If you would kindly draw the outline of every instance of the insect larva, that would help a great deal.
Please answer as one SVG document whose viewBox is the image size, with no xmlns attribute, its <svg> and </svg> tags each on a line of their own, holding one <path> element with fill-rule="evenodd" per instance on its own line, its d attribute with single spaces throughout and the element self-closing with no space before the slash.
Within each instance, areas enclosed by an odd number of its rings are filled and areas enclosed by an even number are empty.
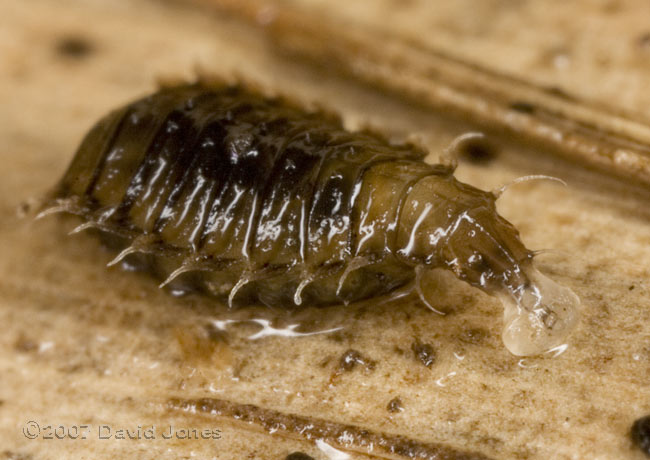
<svg viewBox="0 0 650 460">
<path fill-rule="evenodd" d="M 532 254 L 521 242 L 516 229 L 496 213 L 495 195 L 455 180 L 452 167 L 424 163 L 425 152 L 411 145 L 395 145 L 370 132 L 345 132 L 339 119 L 322 113 L 308 113 L 280 98 L 268 98 L 241 86 L 192 84 L 167 88 L 106 115 L 86 136 L 69 168 L 47 202 L 43 214 L 60 211 L 80 216 L 84 221 L 76 230 L 94 228 L 122 250 L 113 262 L 142 260 L 168 284 L 192 282 L 210 294 L 227 297 L 230 304 L 255 301 L 270 305 L 322 305 L 354 301 L 386 293 L 414 280 L 423 301 L 427 301 L 417 283 L 424 269 L 447 268 L 463 280 L 492 294 L 502 292 L 507 315 L 504 342 L 513 353 L 526 354 L 557 343 L 575 322 L 577 299 L 569 290 L 553 284 L 532 269 Z"/>
</svg>

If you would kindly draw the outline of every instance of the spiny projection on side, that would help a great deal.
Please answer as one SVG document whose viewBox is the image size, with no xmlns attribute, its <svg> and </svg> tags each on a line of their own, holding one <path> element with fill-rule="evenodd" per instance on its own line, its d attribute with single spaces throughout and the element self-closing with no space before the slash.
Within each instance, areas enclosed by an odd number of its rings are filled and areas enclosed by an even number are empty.
<svg viewBox="0 0 650 460">
<path fill-rule="evenodd" d="M 523 246 L 515 228 L 496 213 L 495 195 L 456 181 L 451 167 L 424 163 L 425 152 L 410 145 L 394 145 L 374 133 L 345 131 L 339 119 L 321 112 L 307 112 L 281 98 L 268 98 L 243 86 L 199 83 L 166 88 L 106 115 L 85 137 L 70 167 L 45 204 L 43 214 L 59 211 L 78 215 L 84 220 L 77 230 L 96 229 L 104 240 L 121 251 L 114 261 L 145 266 L 174 286 L 194 286 L 216 296 L 228 297 L 229 304 L 259 302 L 269 305 L 322 305 L 354 301 L 387 293 L 414 280 L 422 300 L 427 302 L 417 282 L 424 269 L 447 268 L 460 278 L 490 293 L 504 293 L 507 320 L 518 328 L 530 323 L 524 334 L 567 328 L 574 320 L 568 293 L 558 307 L 545 303 L 541 310 L 531 299 L 543 284 L 531 265 L 532 253 Z"/>
</svg>

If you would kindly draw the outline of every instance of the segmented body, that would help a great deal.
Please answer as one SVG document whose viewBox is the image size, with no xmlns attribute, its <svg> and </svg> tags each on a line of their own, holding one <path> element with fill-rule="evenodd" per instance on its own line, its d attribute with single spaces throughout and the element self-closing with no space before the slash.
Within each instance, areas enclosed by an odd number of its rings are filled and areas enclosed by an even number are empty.
<svg viewBox="0 0 650 460">
<path fill-rule="evenodd" d="M 143 261 L 160 276 L 176 283 L 192 284 L 237 303 L 255 301 L 271 305 L 341 303 L 383 294 L 414 279 L 416 265 L 443 266 L 478 286 L 464 265 L 473 265 L 474 248 L 459 241 L 473 231 L 472 209 L 496 215 L 493 195 L 456 182 L 449 167 L 424 163 L 425 152 L 410 145 L 394 145 L 369 132 L 346 132 L 337 118 L 320 113 L 309 113 L 281 99 L 271 99 L 238 86 L 205 86 L 197 84 L 165 89 L 107 115 L 89 132 L 47 206 L 83 217 L 83 228 L 95 227 L 123 250 L 119 259 Z M 426 214 L 443 233 L 422 243 L 418 231 L 436 232 L 421 225 Z M 516 258 L 520 261 L 530 256 L 509 224 L 497 221 L 514 234 Z"/>
</svg>

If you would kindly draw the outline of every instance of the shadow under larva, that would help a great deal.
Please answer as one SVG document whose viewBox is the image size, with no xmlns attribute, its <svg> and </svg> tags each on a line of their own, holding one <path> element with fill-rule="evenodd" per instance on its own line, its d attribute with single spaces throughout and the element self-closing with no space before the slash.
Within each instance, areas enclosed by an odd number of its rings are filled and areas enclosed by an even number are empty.
<svg viewBox="0 0 650 460">
<path fill-rule="evenodd" d="M 495 195 L 455 180 L 452 166 L 424 163 L 425 151 L 411 145 L 393 145 L 374 132 L 346 132 L 338 118 L 319 112 L 309 112 L 281 98 L 269 98 L 244 86 L 200 83 L 168 87 L 107 114 L 85 137 L 65 175 L 45 201 L 41 215 L 57 212 L 78 215 L 83 221 L 77 230 L 92 229 L 119 252 L 114 261 L 149 269 L 174 290 L 194 288 L 228 300 L 229 305 L 255 302 L 273 306 L 322 305 L 346 303 L 384 294 L 411 283 L 424 303 L 430 306 L 419 282 L 426 270 L 446 268 L 468 283 L 500 298 L 505 306 L 504 344 L 516 355 L 535 354 L 560 344 L 577 321 L 578 298 L 568 289 L 557 285 L 533 268 L 533 253 L 524 247 L 515 228 L 496 212 Z"/>
</svg>

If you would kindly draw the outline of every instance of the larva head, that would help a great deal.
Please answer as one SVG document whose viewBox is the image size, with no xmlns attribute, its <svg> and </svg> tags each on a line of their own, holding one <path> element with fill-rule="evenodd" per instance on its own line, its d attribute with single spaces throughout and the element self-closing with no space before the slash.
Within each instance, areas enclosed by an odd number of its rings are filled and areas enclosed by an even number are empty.
<svg viewBox="0 0 650 460">
<path fill-rule="evenodd" d="M 577 322 L 579 300 L 571 290 L 558 285 L 534 269 L 531 252 L 525 248 L 515 227 L 497 213 L 494 195 L 459 182 L 450 176 L 430 176 L 421 180 L 411 189 L 403 205 L 398 232 L 398 253 L 411 263 L 424 265 L 434 268 L 448 268 L 462 280 L 500 298 L 504 306 L 505 327 L 503 333 L 504 344 L 515 355 L 537 354 L 559 345 Z"/>
</svg>

